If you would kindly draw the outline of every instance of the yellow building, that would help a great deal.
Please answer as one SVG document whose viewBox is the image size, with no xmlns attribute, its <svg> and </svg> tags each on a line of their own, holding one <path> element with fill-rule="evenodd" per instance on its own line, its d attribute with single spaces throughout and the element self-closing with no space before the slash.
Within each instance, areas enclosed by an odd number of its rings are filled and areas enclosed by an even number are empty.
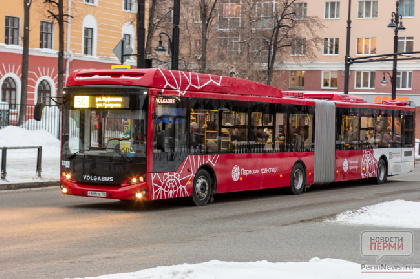
<svg viewBox="0 0 420 279">
<path fill-rule="evenodd" d="M 75 69 L 84 68 L 110 68 L 112 64 L 121 64 L 113 52 L 114 48 L 123 37 L 134 51 L 136 50 L 135 23 L 137 8 L 137 2 L 133 0 L 64 0 L 64 13 L 70 16 L 65 18 L 64 29 L 65 81 L 68 74 Z M 28 104 L 34 104 L 38 99 L 50 104 L 50 97 L 57 95 L 57 61 L 59 45 L 59 30 L 58 23 L 49 18 L 49 10 L 58 13 L 55 8 L 40 1 L 33 1 L 30 10 L 30 47 L 28 87 Z M 23 0 L 9 1 L 0 10 L 0 91 L 1 101 L 7 101 L 13 110 L 20 101 L 23 40 L 22 42 L 24 19 Z M 130 58 L 125 64 L 135 64 L 134 58 Z M 146 20 L 147 18 L 147 0 L 146 1 Z"/>
</svg>

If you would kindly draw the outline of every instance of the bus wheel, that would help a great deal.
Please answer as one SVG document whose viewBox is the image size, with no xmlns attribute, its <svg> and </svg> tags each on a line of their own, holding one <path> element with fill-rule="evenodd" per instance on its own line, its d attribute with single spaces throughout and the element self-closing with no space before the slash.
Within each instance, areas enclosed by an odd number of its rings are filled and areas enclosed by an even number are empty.
<svg viewBox="0 0 420 279">
<path fill-rule="evenodd" d="M 290 190 L 293 194 L 298 195 L 302 193 L 304 189 L 306 180 L 304 168 L 301 163 L 296 163 L 293 167 L 290 178 Z"/>
<path fill-rule="evenodd" d="M 193 190 L 193 200 L 194 204 L 198 206 L 202 206 L 206 205 L 209 201 L 211 196 L 211 179 L 209 173 L 205 170 L 202 169 L 197 172 L 194 179 Z"/>
<path fill-rule="evenodd" d="M 386 182 L 387 180 L 387 167 L 386 162 L 383 158 L 379 159 L 378 165 L 377 176 L 375 180 L 373 181 L 377 184 L 382 184 Z"/>
</svg>

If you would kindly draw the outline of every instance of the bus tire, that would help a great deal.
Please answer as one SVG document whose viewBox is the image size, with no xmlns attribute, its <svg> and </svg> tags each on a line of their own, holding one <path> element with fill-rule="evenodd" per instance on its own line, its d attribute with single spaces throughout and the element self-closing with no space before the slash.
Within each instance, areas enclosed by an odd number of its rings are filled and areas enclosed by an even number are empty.
<svg viewBox="0 0 420 279">
<path fill-rule="evenodd" d="M 378 165 L 377 176 L 374 180 L 375 183 L 378 184 L 382 184 L 386 182 L 387 180 L 387 165 L 386 161 L 382 158 L 380 158 L 378 162 Z"/>
<path fill-rule="evenodd" d="M 305 187 L 306 179 L 305 171 L 303 166 L 299 163 L 297 163 L 293 166 L 292 171 L 290 177 L 290 192 L 295 195 L 298 195 L 302 193 Z"/>
<path fill-rule="evenodd" d="M 212 191 L 211 187 L 212 183 L 210 175 L 206 170 L 202 169 L 196 173 L 194 180 L 193 187 L 193 200 L 194 204 L 198 206 L 202 206 L 206 205 L 209 201 L 211 197 L 211 193 Z"/>
</svg>

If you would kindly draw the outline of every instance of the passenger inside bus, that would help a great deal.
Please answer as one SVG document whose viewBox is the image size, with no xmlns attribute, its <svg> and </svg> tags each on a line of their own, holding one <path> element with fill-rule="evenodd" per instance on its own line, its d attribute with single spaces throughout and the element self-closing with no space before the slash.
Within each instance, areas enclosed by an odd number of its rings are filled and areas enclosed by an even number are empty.
<svg viewBox="0 0 420 279">
<path fill-rule="evenodd" d="M 199 127 L 198 123 L 194 122 L 191 122 L 190 125 L 190 147 L 195 148 L 195 149 L 198 148 L 201 150 L 202 146 L 204 143 L 204 133 L 203 129 L 199 129 Z"/>
<path fill-rule="evenodd" d="M 266 143 L 269 137 L 269 135 L 265 132 L 263 128 L 258 128 L 257 132 L 256 133 L 256 138 L 258 143 Z"/>
</svg>

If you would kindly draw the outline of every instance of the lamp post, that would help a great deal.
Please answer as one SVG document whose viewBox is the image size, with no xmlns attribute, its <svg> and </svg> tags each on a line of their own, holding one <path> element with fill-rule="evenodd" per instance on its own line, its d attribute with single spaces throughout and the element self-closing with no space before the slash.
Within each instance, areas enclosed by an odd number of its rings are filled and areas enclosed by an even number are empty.
<svg viewBox="0 0 420 279">
<path fill-rule="evenodd" d="M 344 94 L 348 94 L 349 89 L 349 85 L 350 65 L 350 43 L 351 37 L 350 39 L 351 23 L 351 0 L 348 0 L 348 18 L 347 22 L 346 41 L 346 47 L 345 66 L 345 71 L 344 90 Z"/>
<path fill-rule="evenodd" d="M 179 35 L 180 13 L 180 0 L 174 0 L 173 15 L 173 28 L 172 41 L 171 39 L 167 33 L 163 32 L 159 33 L 160 39 L 159 44 L 155 49 L 156 52 L 162 52 L 166 51 L 166 49 L 162 44 L 162 35 L 166 35 L 168 38 L 170 44 L 171 54 L 171 70 L 178 70 L 179 45 Z"/>
<path fill-rule="evenodd" d="M 398 32 L 400 31 L 404 31 L 406 28 L 403 26 L 402 21 L 402 15 L 400 15 L 399 10 L 399 1 L 396 1 L 396 11 L 392 12 L 392 16 L 391 21 L 388 25 L 387 27 L 393 29 L 394 29 L 394 43 L 393 64 L 393 69 L 391 78 L 392 82 L 391 81 L 392 87 L 392 99 L 395 100 L 396 98 L 396 88 L 397 84 L 396 80 L 397 74 L 397 68 L 398 46 Z"/>
</svg>

